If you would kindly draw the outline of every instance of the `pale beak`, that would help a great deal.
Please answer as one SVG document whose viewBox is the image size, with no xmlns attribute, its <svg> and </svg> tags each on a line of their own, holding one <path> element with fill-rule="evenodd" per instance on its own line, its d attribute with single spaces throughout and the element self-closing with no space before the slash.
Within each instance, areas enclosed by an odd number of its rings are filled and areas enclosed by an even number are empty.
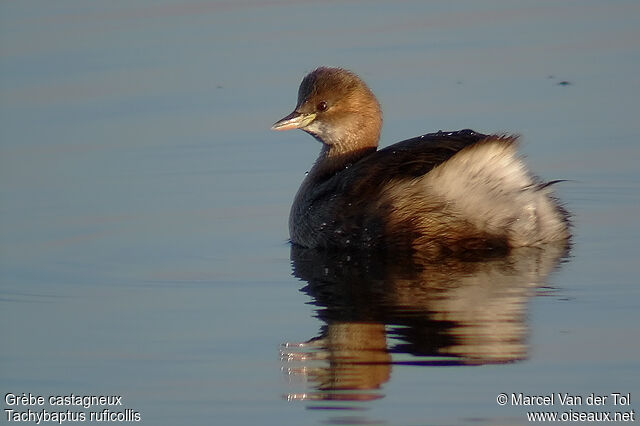
<svg viewBox="0 0 640 426">
<path fill-rule="evenodd" d="M 275 123 L 274 124 L 271 129 L 281 131 L 293 129 L 301 129 L 305 127 L 311 123 L 316 117 L 316 113 L 300 113 L 295 111 L 290 114 Z"/>
</svg>

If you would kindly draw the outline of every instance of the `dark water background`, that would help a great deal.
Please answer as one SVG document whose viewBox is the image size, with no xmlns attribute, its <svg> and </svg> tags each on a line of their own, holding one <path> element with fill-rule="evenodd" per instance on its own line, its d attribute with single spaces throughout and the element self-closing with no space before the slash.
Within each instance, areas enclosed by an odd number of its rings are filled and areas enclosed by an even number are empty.
<svg viewBox="0 0 640 426">
<path fill-rule="evenodd" d="M 640 6 L 637 1 L 338 2 L 257 1 L 1 2 L 0 13 L 0 391 L 49 395 L 123 395 L 123 407 L 138 410 L 145 424 L 526 424 L 525 407 L 498 406 L 498 393 L 632 394 L 630 406 L 600 408 L 618 412 L 640 407 L 640 294 L 636 269 L 640 236 L 640 147 Z M 381 145 L 439 129 L 471 128 L 484 132 L 516 132 L 523 135 L 522 149 L 534 171 L 545 179 L 571 179 L 557 188 L 558 195 L 574 214 L 575 236 L 570 256 L 556 270 L 557 253 L 525 253 L 507 261 L 472 266 L 429 265 L 425 275 L 406 276 L 391 267 L 370 274 L 330 259 L 298 259 L 294 277 L 287 240 L 287 215 L 293 195 L 320 147 L 303 132 L 270 133 L 269 126 L 292 109 L 301 76 L 318 65 L 340 65 L 358 72 L 378 95 L 386 116 Z M 299 348 L 292 344 L 318 337 L 315 345 Z M 418 283 L 437 283 L 437 296 Z"/>
</svg>

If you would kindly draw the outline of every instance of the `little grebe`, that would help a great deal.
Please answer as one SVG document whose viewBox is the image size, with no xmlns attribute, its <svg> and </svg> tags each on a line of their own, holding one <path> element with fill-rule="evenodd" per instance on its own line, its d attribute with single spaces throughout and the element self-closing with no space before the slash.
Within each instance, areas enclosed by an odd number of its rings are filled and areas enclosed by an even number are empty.
<svg viewBox="0 0 640 426">
<path fill-rule="evenodd" d="M 377 150 L 382 120 L 379 103 L 369 88 L 358 76 L 344 69 L 321 67 L 306 76 L 299 87 L 297 104 L 294 111 L 273 125 L 274 130 L 302 129 L 322 143 L 321 153 L 301 185 L 291 209 L 289 225 L 291 242 L 310 248 L 373 248 L 408 249 L 428 253 L 458 253 L 470 250 L 489 250 L 538 245 L 569 238 L 567 214 L 550 194 L 550 185 L 539 181 L 530 174 L 516 152 L 517 136 L 485 135 L 469 130 L 426 134 Z"/>
</svg>

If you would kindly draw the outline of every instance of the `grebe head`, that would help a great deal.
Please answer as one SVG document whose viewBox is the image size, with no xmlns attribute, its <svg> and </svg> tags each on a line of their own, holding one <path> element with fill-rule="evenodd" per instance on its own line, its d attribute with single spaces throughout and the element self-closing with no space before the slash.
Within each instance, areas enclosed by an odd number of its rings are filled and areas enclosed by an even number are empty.
<svg viewBox="0 0 640 426">
<path fill-rule="evenodd" d="M 364 82 L 352 72 L 339 68 L 320 67 L 307 75 L 303 80 L 299 88 L 297 105 L 292 113 L 275 123 L 271 129 L 276 130 L 300 129 L 312 135 L 331 150 L 350 151 L 377 146 L 382 120 L 381 111 L 378 101 Z"/>
</svg>

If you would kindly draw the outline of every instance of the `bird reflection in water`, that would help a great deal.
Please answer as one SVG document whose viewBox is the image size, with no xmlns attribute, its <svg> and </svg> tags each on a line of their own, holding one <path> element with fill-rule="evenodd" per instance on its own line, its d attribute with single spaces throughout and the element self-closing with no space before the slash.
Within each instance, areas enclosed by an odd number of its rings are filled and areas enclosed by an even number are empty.
<svg viewBox="0 0 640 426">
<path fill-rule="evenodd" d="M 302 385 L 304 390 L 286 395 L 289 400 L 342 401 L 361 401 L 381 398 L 380 387 L 391 378 L 392 365 L 402 364 L 436 366 L 441 365 L 475 365 L 505 363 L 526 359 L 528 355 L 526 313 L 528 299 L 545 288 L 548 276 L 567 255 L 567 242 L 532 248 L 518 248 L 505 253 L 464 258 L 422 258 L 416 255 L 328 252 L 292 246 L 291 255 L 294 275 L 308 284 L 301 290 L 311 297 L 319 319 L 324 323 L 318 336 L 303 343 L 283 343 L 281 351 L 283 369 L 290 379 L 291 386 Z"/>
</svg>

